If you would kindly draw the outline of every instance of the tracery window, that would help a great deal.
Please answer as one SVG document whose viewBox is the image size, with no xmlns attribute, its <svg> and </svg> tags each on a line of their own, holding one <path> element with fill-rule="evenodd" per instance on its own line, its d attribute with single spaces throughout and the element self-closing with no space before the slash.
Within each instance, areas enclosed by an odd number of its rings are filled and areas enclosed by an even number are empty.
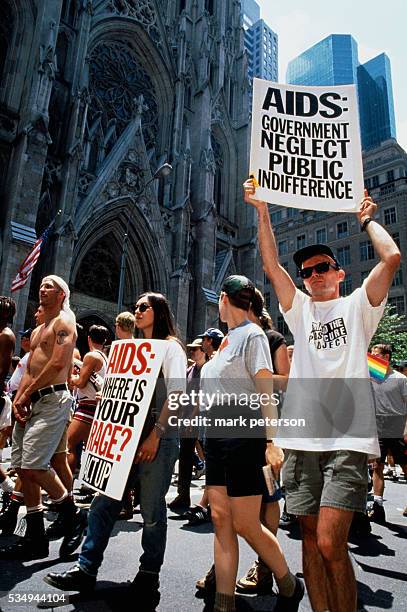
<svg viewBox="0 0 407 612">
<path fill-rule="evenodd" d="M 105 41 L 96 46 L 90 55 L 89 70 L 89 90 L 91 99 L 90 106 L 90 118 L 102 113 L 102 125 L 105 130 L 111 118 L 116 120 L 116 127 L 118 136 L 124 129 L 134 114 L 134 99 L 142 94 L 146 108 L 142 116 L 142 124 L 143 134 L 147 149 L 152 148 L 155 144 L 158 131 L 158 111 L 153 83 L 146 71 L 142 68 L 141 63 L 134 50 L 128 43 Z"/>
<path fill-rule="evenodd" d="M 223 171 L 224 163 L 223 152 L 221 147 L 219 143 L 216 139 L 212 133 L 211 139 L 214 156 L 216 167 L 214 179 L 214 183 L 213 198 L 216 209 L 219 214 L 223 208 L 222 198 L 223 194 L 222 191 Z"/>
<path fill-rule="evenodd" d="M 75 289 L 87 295 L 113 302 L 117 301 L 119 280 L 120 272 L 116 246 L 106 235 L 90 248 L 83 259 L 76 277 L 75 285 Z"/>
</svg>

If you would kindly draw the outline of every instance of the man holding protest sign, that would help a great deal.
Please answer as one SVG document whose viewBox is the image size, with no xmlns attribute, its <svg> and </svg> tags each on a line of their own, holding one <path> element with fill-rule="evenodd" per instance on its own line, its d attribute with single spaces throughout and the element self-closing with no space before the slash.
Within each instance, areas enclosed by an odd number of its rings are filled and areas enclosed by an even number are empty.
<svg viewBox="0 0 407 612">
<path fill-rule="evenodd" d="M 301 412 L 311 424 L 307 433 L 301 432 L 293 436 L 279 429 L 277 444 L 287 450 L 283 475 L 286 488 L 288 512 L 298 515 L 303 533 L 303 571 L 313 610 L 337 612 L 356 610 L 356 582 L 347 550 L 348 533 L 354 511 L 365 510 L 367 486 L 367 458 L 379 455 L 379 450 L 374 422 L 374 403 L 370 386 L 360 383 L 368 380 L 366 350 L 384 310 L 387 293 L 400 262 L 400 252 L 391 237 L 373 218 L 377 206 L 366 193 L 357 214 L 362 230 L 366 230 L 380 260 L 361 287 L 345 298 L 340 298 L 339 287 L 345 276 L 330 248 L 325 245 L 308 246 L 293 255 L 309 296 L 298 289 L 279 261 L 267 203 L 255 198 L 256 188 L 253 179 L 244 183 L 244 200 L 257 209 L 260 247 L 265 272 L 272 283 L 280 304 L 280 309 L 294 336 L 295 350 L 283 412 L 285 418 Z M 324 378 L 331 387 L 333 378 L 338 380 L 341 392 L 355 379 L 362 391 L 355 403 L 351 393 L 344 394 L 354 410 L 345 428 L 340 419 L 345 417 L 346 404 L 339 410 L 335 401 L 327 408 L 317 394 L 323 389 Z M 312 387 L 317 389 L 313 404 L 307 404 L 306 379 L 311 379 Z M 333 421 L 339 417 L 339 425 L 326 427 L 327 416 Z M 290 395 L 290 389 L 299 384 L 297 392 Z M 368 433 L 363 432 L 364 423 Z"/>
</svg>

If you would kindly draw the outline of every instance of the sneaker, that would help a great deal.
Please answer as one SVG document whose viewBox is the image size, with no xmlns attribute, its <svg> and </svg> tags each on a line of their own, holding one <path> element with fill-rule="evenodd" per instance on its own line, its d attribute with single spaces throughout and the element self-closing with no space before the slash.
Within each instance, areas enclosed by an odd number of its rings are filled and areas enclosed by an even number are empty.
<svg viewBox="0 0 407 612">
<path fill-rule="evenodd" d="M 297 577 L 295 577 L 296 583 L 294 592 L 291 597 L 287 597 L 280 595 L 277 596 L 277 602 L 274 608 L 273 612 L 298 612 L 299 605 L 304 596 L 305 591 L 303 582 Z"/>
<path fill-rule="evenodd" d="M 279 527 L 283 528 L 297 522 L 297 518 L 295 515 L 287 513 L 288 512 L 283 511 L 281 515 L 279 523 Z"/>
<path fill-rule="evenodd" d="M 197 506 L 190 508 L 183 516 L 183 518 L 187 519 L 189 525 L 194 525 L 194 526 L 206 523 L 211 521 L 210 508 L 205 508 L 201 506 L 197 505 Z"/>
<path fill-rule="evenodd" d="M 71 591 L 88 592 L 94 590 L 96 583 L 96 577 L 86 573 L 81 569 L 79 565 L 77 565 L 62 573 L 49 572 L 43 579 L 46 583 L 63 591 Z"/>
<path fill-rule="evenodd" d="M 216 592 L 216 581 L 215 568 L 214 563 L 204 577 L 200 578 L 196 583 L 196 589 L 200 591 L 211 592 L 213 593 Z"/>
<path fill-rule="evenodd" d="M 273 583 L 273 574 L 265 563 L 260 559 L 254 562 L 247 572 L 245 576 L 239 579 L 236 584 L 236 590 L 241 593 L 267 593 L 272 591 Z"/>
<path fill-rule="evenodd" d="M 385 525 L 386 523 L 385 511 L 383 505 L 381 505 L 376 501 L 374 501 L 371 510 L 368 511 L 368 516 L 370 520 L 379 524 Z"/>
</svg>

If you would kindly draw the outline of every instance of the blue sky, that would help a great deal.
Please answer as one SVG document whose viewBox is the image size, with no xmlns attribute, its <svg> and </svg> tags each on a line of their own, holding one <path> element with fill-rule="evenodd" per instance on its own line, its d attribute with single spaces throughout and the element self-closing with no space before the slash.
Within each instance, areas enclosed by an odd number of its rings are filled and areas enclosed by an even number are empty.
<svg viewBox="0 0 407 612">
<path fill-rule="evenodd" d="M 381 52 L 386 52 L 391 62 L 394 101 L 398 142 L 407 151 L 407 0 L 256 0 L 261 8 L 261 16 L 279 36 L 279 80 L 284 83 L 285 79 L 287 63 L 303 51 L 331 33 L 351 34 L 358 43 L 359 61 L 363 63 Z"/>
</svg>

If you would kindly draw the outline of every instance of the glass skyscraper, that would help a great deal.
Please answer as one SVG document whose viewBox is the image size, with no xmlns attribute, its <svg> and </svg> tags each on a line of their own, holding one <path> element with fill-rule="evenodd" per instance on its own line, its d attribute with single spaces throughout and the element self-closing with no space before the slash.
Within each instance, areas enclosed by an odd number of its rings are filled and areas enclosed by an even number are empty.
<svg viewBox="0 0 407 612">
<path fill-rule="evenodd" d="M 363 149 L 369 149 L 390 138 L 396 138 L 396 130 L 392 86 L 390 60 L 386 54 L 382 53 L 358 67 L 358 87 L 360 110 L 360 118 Z"/>
<path fill-rule="evenodd" d="M 358 56 L 357 43 L 351 35 L 345 35 L 333 34 L 322 40 L 290 62 L 287 69 L 287 83 L 303 85 L 339 85 L 356 83 L 357 78 Z"/>
<path fill-rule="evenodd" d="M 288 65 L 287 72 L 287 83 L 302 85 L 329 85 L 356 84 L 358 92 L 362 149 L 366 150 L 377 146 L 382 142 L 390 138 L 396 138 L 396 134 L 391 75 L 390 62 L 388 57 L 383 53 L 363 64 L 359 64 L 357 43 L 351 35 L 332 34 L 316 44 L 291 61 Z"/>
<path fill-rule="evenodd" d="M 260 8 L 255 0 L 242 0 L 242 17 L 244 32 L 244 40 L 248 58 L 248 71 L 250 82 L 254 76 L 260 78 L 274 81 L 278 81 L 278 36 L 260 17 Z"/>
</svg>

